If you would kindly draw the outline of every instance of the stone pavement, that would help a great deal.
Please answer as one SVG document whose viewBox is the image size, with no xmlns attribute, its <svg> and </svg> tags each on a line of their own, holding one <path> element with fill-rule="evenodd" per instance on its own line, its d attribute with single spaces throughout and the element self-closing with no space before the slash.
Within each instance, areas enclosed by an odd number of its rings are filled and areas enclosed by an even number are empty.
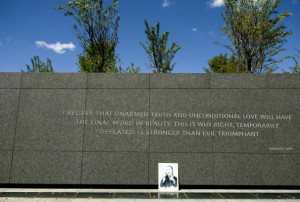
<svg viewBox="0 0 300 202">
<path fill-rule="evenodd" d="M 5 201 L 47 201 L 60 201 L 65 202 L 76 201 L 105 201 L 109 202 L 124 201 L 128 201 L 132 202 L 139 201 L 188 201 L 188 202 L 195 201 L 229 201 L 233 202 L 240 201 L 281 201 L 285 200 L 292 201 L 300 201 L 300 190 L 236 190 L 238 189 L 230 190 L 217 190 L 213 189 L 211 190 L 207 189 L 197 190 L 181 190 L 176 193 L 161 193 L 155 190 L 111 189 L 24 189 L 0 188 L 0 202 Z"/>
</svg>

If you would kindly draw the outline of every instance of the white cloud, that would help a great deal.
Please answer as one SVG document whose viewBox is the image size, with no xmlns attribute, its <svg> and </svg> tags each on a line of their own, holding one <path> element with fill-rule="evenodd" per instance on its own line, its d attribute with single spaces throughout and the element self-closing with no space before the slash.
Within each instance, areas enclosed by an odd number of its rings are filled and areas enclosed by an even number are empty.
<svg viewBox="0 0 300 202">
<path fill-rule="evenodd" d="M 44 41 L 36 41 L 35 43 L 37 47 L 45 47 L 52 50 L 57 53 L 60 54 L 62 54 L 66 52 L 66 49 L 68 49 L 72 51 L 75 49 L 75 45 L 71 42 L 68 44 L 62 44 L 59 42 L 58 42 L 55 44 L 48 44 Z"/>
<path fill-rule="evenodd" d="M 8 43 L 12 40 L 12 37 L 7 37 L 6 40 Z"/>
<path fill-rule="evenodd" d="M 167 7 L 171 5 L 171 2 L 168 0 L 164 0 L 162 4 L 162 7 Z"/>
<path fill-rule="evenodd" d="M 209 0 L 211 1 L 207 2 L 211 8 L 221 7 L 225 5 L 225 0 Z M 292 2 L 295 2 L 299 0 L 297 0 L 292 0 Z M 257 0 L 252 0 L 255 2 L 257 2 Z"/>
<path fill-rule="evenodd" d="M 209 31 L 211 32 L 208 32 L 208 36 L 213 37 L 215 37 L 215 33 L 213 31 Z"/>
<path fill-rule="evenodd" d="M 214 8 L 218 7 L 222 7 L 224 4 L 224 0 L 211 0 L 209 3 L 210 7 Z"/>
<path fill-rule="evenodd" d="M 196 28 L 192 28 L 191 31 L 196 32 L 199 30 Z"/>
</svg>

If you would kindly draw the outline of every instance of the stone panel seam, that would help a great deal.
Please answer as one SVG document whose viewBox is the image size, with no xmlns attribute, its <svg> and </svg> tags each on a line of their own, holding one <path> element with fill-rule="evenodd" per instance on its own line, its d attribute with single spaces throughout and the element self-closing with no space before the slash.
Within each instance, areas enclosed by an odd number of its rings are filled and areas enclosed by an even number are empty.
<svg viewBox="0 0 300 202">
<path fill-rule="evenodd" d="M 268 74 L 267 75 L 267 84 L 268 90 L 267 88 L 268 94 L 268 103 L 272 103 L 271 102 L 271 96 L 270 98 L 271 93 L 271 89 L 275 89 L 275 90 L 279 88 L 271 88 L 270 83 L 270 76 L 272 75 Z M 268 106 L 268 111 L 270 115 L 272 110 L 270 104 Z M 277 164 L 276 164 L 273 169 L 275 169 L 272 171 L 276 173 L 277 168 Z M 277 186 L 277 180 L 276 178 L 275 183 Z M 274 129 L 270 130 L 274 133 Z M 279 154 L 283 154 L 281 153 L 276 153 Z M 271 161 L 272 162 L 273 162 L 272 158 Z"/>
<path fill-rule="evenodd" d="M 276 89 L 289 90 L 289 89 L 292 90 L 299 90 L 300 88 L 296 87 L 279 87 L 281 88 L 271 87 L 271 86 L 267 89 Z"/>
<path fill-rule="evenodd" d="M 57 87 L 49 88 L 50 87 L 46 88 L 41 87 L 37 88 L 31 88 L 25 87 L 22 89 L 66 89 L 70 90 L 75 89 L 73 90 L 84 89 L 150 89 L 148 88 L 133 88 L 135 87 L 129 88 L 111 88 L 107 87 L 91 88 L 75 88 L 63 87 L 55 88 Z M 19 89 L 17 88 L 6 88 L 8 89 Z M 5 88 L 1 88 L 4 89 L 5 89 Z M 160 89 L 159 87 L 158 89 Z"/>
<path fill-rule="evenodd" d="M 16 150 L 14 151 L 23 152 L 44 152 L 59 153 L 79 153 L 82 151 L 73 151 L 59 150 Z"/>
<path fill-rule="evenodd" d="M 214 152 L 214 154 L 227 154 L 236 155 L 234 154 L 239 155 L 256 155 L 260 154 L 267 155 L 299 155 L 300 153 L 263 153 L 259 152 L 255 153 L 249 153 L 233 152 Z"/>
<path fill-rule="evenodd" d="M 232 152 L 204 152 L 200 151 L 194 152 L 166 152 L 162 151 L 160 152 L 152 152 L 150 153 L 155 153 L 172 154 L 213 154 L 233 154 L 244 155 L 248 154 L 251 155 L 262 154 L 275 155 L 279 154 L 286 155 L 300 155 L 300 153 L 288 153 L 284 152 L 280 153 L 263 153 L 259 152 L 253 153 Z M 58 150 L 15 150 L 14 151 L 23 152 L 37 152 L 35 151 L 44 152 L 63 152 L 67 153 L 68 152 L 72 153 L 77 152 L 82 152 L 80 151 L 76 151 Z M 106 150 L 108 151 L 83 151 L 83 153 L 103 152 L 106 153 L 117 153 L 115 152 L 122 153 L 137 153 L 135 152 L 144 153 L 149 153 L 148 151 L 110 151 Z M 14 150 L 1 150 L 2 151 L 12 151 Z"/>
<path fill-rule="evenodd" d="M 16 90 L 21 89 L 19 88 L 0 88 L 2 90 L 13 90 L 11 89 Z"/>
<path fill-rule="evenodd" d="M 30 151 L 28 152 L 34 151 L 49 152 L 81 152 L 81 150 L 42 150 L 40 149 L 30 150 L 26 149 L 28 150 L 24 149 L 26 150 L 22 149 L 24 150 L 15 149 L 14 151 L 25 152 Z"/>
<path fill-rule="evenodd" d="M 28 90 L 33 90 L 37 89 L 42 90 L 84 90 L 87 88 L 23 88 L 21 89 Z"/>
<path fill-rule="evenodd" d="M 17 133 L 18 123 L 19 116 L 20 102 L 22 87 L 21 89 L 22 85 L 23 77 L 23 73 L 21 73 L 21 79 L 19 91 L 18 103 L 17 110 L 16 118 L 15 129 L 14 133 L 13 146 L 12 150 L 11 163 L 10 168 L 9 183 L 11 183 L 12 174 L 12 170 L 14 155 L 15 141 Z"/>
<path fill-rule="evenodd" d="M 136 153 L 142 154 L 140 153 L 144 154 L 148 154 L 148 152 L 144 151 L 83 151 L 83 153 L 112 153 L 127 154 L 138 154 Z"/>
<path fill-rule="evenodd" d="M 100 87 L 98 88 L 86 88 L 89 89 L 103 89 L 104 90 L 109 89 L 107 90 L 112 89 L 116 89 L 121 90 L 126 89 L 124 90 L 130 89 L 128 90 L 132 89 L 130 90 L 135 89 L 133 90 L 138 89 L 146 90 L 150 88 L 148 86 L 147 88 L 145 87 L 146 88 L 133 87 L 128 88 L 124 87 Z"/>
<path fill-rule="evenodd" d="M 209 89 L 207 90 L 214 89 L 218 90 L 217 89 L 221 90 L 226 89 L 296 89 L 294 90 L 300 89 L 300 88 L 292 87 L 285 87 L 277 88 L 273 87 L 259 88 L 247 88 L 249 87 L 241 88 L 216 88 L 204 87 L 198 88 L 200 87 L 190 88 L 182 88 L 178 87 L 174 88 L 167 87 L 165 88 L 151 88 L 152 89 L 156 90 L 157 89 L 188 89 L 186 90 L 193 89 Z M 22 87 L 22 89 L 45 89 L 45 90 L 50 89 L 58 89 L 56 90 L 65 89 L 70 90 L 87 89 L 109 89 L 116 89 L 120 90 L 125 89 L 141 89 L 145 90 L 146 89 L 150 89 L 148 88 L 104 88 L 106 87 L 100 88 L 40 88 L 29 88 L 25 87 L 25 88 Z M 3 89 L 21 89 L 19 88 L 0 88 Z"/>
<path fill-rule="evenodd" d="M 214 168 L 214 146 L 213 148 L 214 142 L 214 137 L 211 137 L 212 139 L 211 152 L 210 152 L 212 164 L 212 176 L 213 184 L 215 183 Z M 209 83 L 209 94 L 210 98 L 209 100 L 210 108 L 210 112 L 212 112 L 212 89 L 213 89 L 211 85 L 211 74 L 208 75 Z M 209 120 L 212 122 L 212 119 Z M 203 151 L 202 153 L 204 153 Z"/>
<path fill-rule="evenodd" d="M 270 74 L 267 74 L 266 79 L 267 77 L 267 89 L 270 89 L 270 84 L 269 80 L 270 78 Z"/>
<path fill-rule="evenodd" d="M 150 183 L 150 149 L 151 147 L 150 143 L 151 145 L 150 130 L 150 125 L 148 127 L 149 136 L 148 134 L 149 137 L 148 138 L 149 145 L 148 143 L 149 146 L 148 147 L 148 186 Z M 151 92 L 151 74 L 149 74 L 149 96 L 148 100 L 149 98 L 149 104 L 148 102 L 149 108 L 149 123 L 150 123 L 150 115 L 151 111 L 150 113 L 151 107 L 150 103 L 151 99 L 150 100 Z"/>
<path fill-rule="evenodd" d="M 268 113 L 271 114 L 271 110 L 272 110 L 270 104 L 272 103 L 270 102 L 271 100 L 270 95 L 271 93 L 270 86 L 271 88 L 270 83 L 270 76 L 272 75 L 268 74 L 267 75 L 267 85 L 268 89 L 267 90 L 268 94 L 267 98 L 268 96 L 268 100 L 267 100 L 269 104 L 268 105 Z M 274 133 L 274 129 L 271 129 L 272 133 Z M 277 180 L 275 180 L 275 184 L 277 184 Z M 274 172 L 276 170 L 276 166 L 275 168 Z M 250 158 L 249 155 L 248 158 Z"/>
<path fill-rule="evenodd" d="M 264 153 L 258 152 L 254 153 L 230 152 L 205 152 L 201 151 L 193 152 L 166 152 L 162 151 L 160 152 L 152 152 L 150 153 L 160 154 L 228 154 L 247 155 L 265 154 L 272 155 L 300 155 L 300 153 L 288 153 L 284 152 L 280 153 Z M 23 152 L 55 152 L 53 153 L 58 152 L 71 153 L 80 152 L 82 151 L 76 151 L 58 150 L 15 150 L 14 151 Z M 103 152 L 106 153 L 117 153 L 115 152 L 122 153 L 137 153 L 135 152 L 144 153 L 149 153 L 148 151 L 110 151 L 106 150 L 108 151 L 83 151 L 83 153 Z M 3 151 L 13 151 L 13 150 L 0 150 Z"/>
<path fill-rule="evenodd" d="M 82 143 L 81 154 L 81 158 L 80 173 L 80 184 L 82 184 L 82 179 L 83 175 L 82 175 L 83 159 L 83 151 L 84 145 L 85 129 L 85 125 L 84 123 L 83 130 Z M 86 83 L 85 87 L 86 85 L 85 92 L 86 90 L 85 95 L 85 102 L 84 100 L 85 104 L 84 102 L 85 107 L 85 111 L 86 111 L 87 101 L 87 94 L 88 78 L 88 74 L 86 74 Z M 84 115 L 84 121 L 86 118 L 86 112 Z"/>
<path fill-rule="evenodd" d="M 201 87 L 193 88 L 185 88 L 175 87 L 177 88 L 173 87 L 175 88 L 150 88 L 156 90 L 156 89 L 160 90 L 158 89 L 164 89 L 162 90 L 169 89 L 176 89 L 191 90 L 195 89 L 195 90 L 199 89 L 214 90 L 224 90 L 229 89 L 227 90 L 236 89 L 268 89 L 267 87 L 265 88 L 247 88 L 249 87 L 241 88 L 231 88 L 233 87 L 227 88 L 217 88 L 205 87 L 201 88 L 203 87 L 199 88 Z M 300 89 L 300 88 L 279 88 L 281 89 Z M 278 88 L 274 88 L 277 89 L 278 89 Z"/>
</svg>

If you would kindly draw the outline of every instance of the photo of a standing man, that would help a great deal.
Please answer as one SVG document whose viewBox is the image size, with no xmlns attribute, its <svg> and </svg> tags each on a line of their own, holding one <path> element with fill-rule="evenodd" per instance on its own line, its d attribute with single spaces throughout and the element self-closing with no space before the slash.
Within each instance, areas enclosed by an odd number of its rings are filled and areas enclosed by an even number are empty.
<svg viewBox="0 0 300 202">
<path fill-rule="evenodd" d="M 159 189 L 161 190 L 168 191 L 174 191 L 179 190 L 178 185 L 178 164 L 174 163 L 159 163 Z"/>
</svg>

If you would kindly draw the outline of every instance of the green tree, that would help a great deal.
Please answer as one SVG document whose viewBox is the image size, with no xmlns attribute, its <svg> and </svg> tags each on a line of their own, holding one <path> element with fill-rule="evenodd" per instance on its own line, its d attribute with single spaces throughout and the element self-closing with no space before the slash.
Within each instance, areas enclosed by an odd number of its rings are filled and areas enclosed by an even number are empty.
<svg viewBox="0 0 300 202">
<path fill-rule="evenodd" d="M 139 66 L 137 67 L 136 68 L 133 61 L 130 66 L 126 67 L 126 69 L 120 72 L 123 73 L 140 73 L 141 70 Z"/>
<path fill-rule="evenodd" d="M 140 67 L 135 67 L 133 61 L 130 66 L 126 67 L 126 69 L 124 69 L 121 65 L 124 63 L 120 64 L 120 66 L 118 67 L 116 67 L 106 72 L 109 73 L 140 73 L 141 70 Z"/>
<path fill-rule="evenodd" d="M 121 66 L 125 64 L 123 63 L 122 63 L 120 58 L 118 56 L 117 62 L 118 60 L 118 65 L 116 62 L 116 60 L 115 60 L 111 62 L 109 67 L 104 70 L 105 73 L 138 73 L 141 71 L 140 67 L 135 67 L 133 61 L 130 66 L 125 69 Z M 93 61 L 88 55 L 84 56 L 85 55 L 79 55 L 79 61 L 77 64 L 79 68 L 79 72 L 95 72 L 93 68 Z"/>
<path fill-rule="evenodd" d="M 182 47 L 177 45 L 176 41 L 172 43 L 170 48 L 167 49 L 167 45 L 169 33 L 168 31 L 164 32 L 160 37 L 160 24 L 158 21 L 155 25 L 150 28 L 147 19 L 143 19 L 146 27 L 145 32 L 147 38 L 146 43 L 147 45 L 140 41 L 139 42 L 141 45 L 145 50 L 149 58 L 149 62 L 148 67 L 153 70 L 154 73 L 170 73 L 173 69 L 176 64 L 177 63 L 171 64 L 171 63 L 175 55 Z"/>
<path fill-rule="evenodd" d="M 115 66 L 116 64 L 116 56 L 113 57 L 108 60 L 104 68 L 100 71 L 99 70 L 96 66 L 97 63 L 101 63 L 102 59 L 100 55 L 98 55 L 92 56 L 86 53 L 82 53 L 84 54 L 79 54 L 78 57 L 79 60 L 77 64 L 79 68 L 79 72 L 87 72 L 104 73 L 109 72 L 116 68 Z"/>
<path fill-rule="evenodd" d="M 286 41 L 285 37 L 293 33 L 290 31 L 286 31 L 286 27 L 282 22 L 284 19 L 292 14 L 288 12 L 279 14 L 277 10 L 282 0 L 226 0 L 224 9 L 222 15 L 226 25 L 220 29 L 229 37 L 232 45 L 225 47 L 229 48 L 236 57 L 239 62 L 237 72 L 241 71 L 245 68 L 248 72 L 255 73 L 259 73 L 267 71 L 271 72 L 278 68 L 277 64 L 282 60 L 276 60 L 275 57 L 278 53 L 284 50 L 283 46 Z"/>
<path fill-rule="evenodd" d="M 118 43 L 118 34 L 120 17 L 117 8 L 118 2 L 117 0 L 113 0 L 113 4 L 104 8 L 103 0 L 77 0 L 75 1 L 65 2 L 66 6 L 59 5 L 56 8 L 64 11 L 66 16 L 72 16 L 76 20 L 77 24 L 73 25 L 73 27 L 77 33 L 77 37 L 80 41 L 84 51 L 83 54 L 79 55 L 79 62 L 78 64 L 81 72 L 100 72 L 98 73 L 109 71 L 110 68 L 115 67 L 116 54 L 115 50 Z"/>
<path fill-rule="evenodd" d="M 291 72 L 287 72 L 283 70 L 284 73 L 287 73 L 300 74 L 299 59 L 300 61 L 300 50 L 299 50 L 296 48 L 295 48 L 297 52 L 299 55 L 289 56 L 285 58 L 289 58 L 293 60 L 295 64 L 293 65 L 295 66 L 289 67 L 289 68 Z"/>
<path fill-rule="evenodd" d="M 298 56 L 298 61 L 296 57 L 292 57 L 293 61 L 294 59 L 295 65 L 292 67 L 290 67 L 291 73 L 296 74 L 294 73 L 300 74 L 299 60 L 298 62 L 299 58 L 300 59 Z"/>
<path fill-rule="evenodd" d="M 232 56 L 229 58 L 228 59 L 227 54 L 220 54 L 219 56 L 215 56 L 211 59 L 208 62 L 209 68 L 204 67 L 203 69 L 204 69 L 206 73 L 236 73 L 237 71 L 238 66 L 238 62 L 234 56 Z M 246 70 L 242 71 L 245 72 L 245 71 Z M 242 72 L 241 70 L 240 72 Z"/>
<path fill-rule="evenodd" d="M 47 57 L 47 61 L 46 63 L 40 60 L 39 56 L 33 56 L 35 57 L 31 58 L 32 67 L 31 67 L 27 64 L 26 63 L 27 72 L 32 72 L 36 73 L 41 72 L 54 72 L 53 66 L 52 65 L 52 61 L 48 58 Z M 23 70 L 20 71 L 24 72 Z"/>
</svg>

